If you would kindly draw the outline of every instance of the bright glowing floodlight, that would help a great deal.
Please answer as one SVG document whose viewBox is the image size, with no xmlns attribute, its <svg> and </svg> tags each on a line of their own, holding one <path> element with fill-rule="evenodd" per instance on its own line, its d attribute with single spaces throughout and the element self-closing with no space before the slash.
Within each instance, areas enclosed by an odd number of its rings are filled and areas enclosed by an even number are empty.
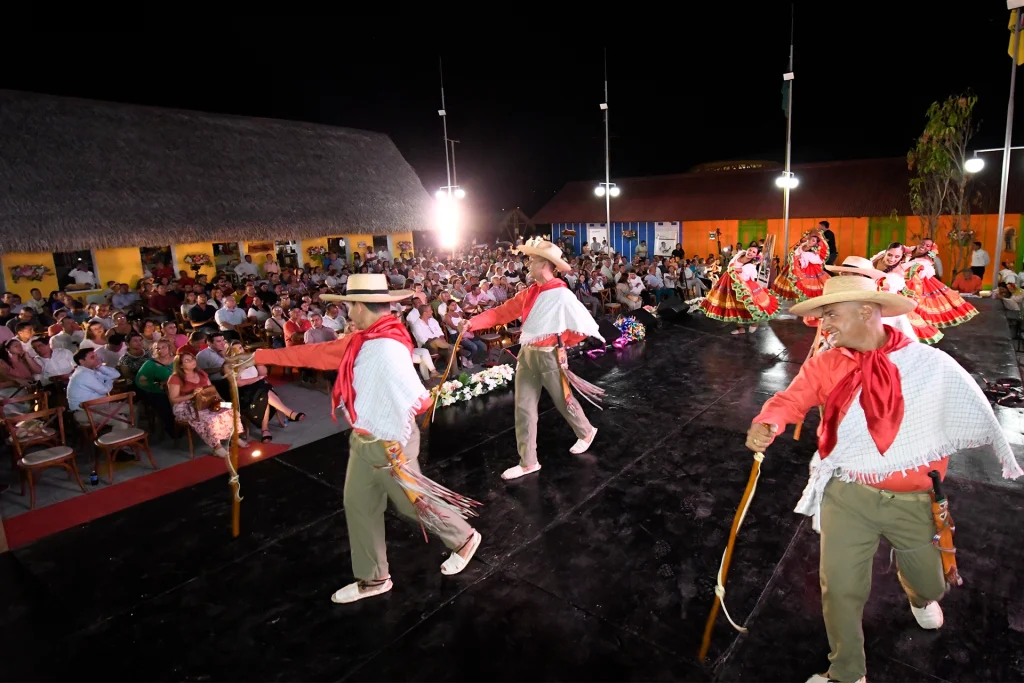
<svg viewBox="0 0 1024 683">
<path fill-rule="evenodd" d="M 984 167 L 984 161 L 979 157 L 975 156 L 965 161 L 965 170 L 970 173 L 979 173 Z"/>
<path fill-rule="evenodd" d="M 606 188 L 602 185 L 598 185 L 594 190 L 595 195 L 599 197 L 604 197 L 606 193 Z"/>
<path fill-rule="evenodd" d="M 792 189 L 798 187 L 799 181 L 795 175 L 791 171 L 788 175 L 784 172 L 783 174 L 776 178 L 775 183 L 779 188 L 787 189 Z"/>
<path fill-rule="evenodd" d="M 461 199 L 465 198 L 466 194 L 464 190 L 461 188 L 456 188 L 454 191 L 454 195 L 456 199 Z"/>
<path fill-rule="evenodd" d="M 611 197 L 616 197 L 620 195 L 620 188 L 616 185 L 614 185 L 610 188 L 609 193 Z"/>
<path fill-rule="evenodd" d="M 436 214 L 437 224 L 441 246 L 446 249 L 450 249 L 454 247 L 457 241 L 459 217 L 459 205 L 455 202 L 449 200 L 446 193 L 443 193 L 436 205 Z"/>
<path fill-rule="evenodd" d="M 441 189 L 440 189 L 436 192 L 435 193 L 435 197 L 439 200 L 443 200 L 447 198 L 447 194 L 445 190 Z"/>
</svg>

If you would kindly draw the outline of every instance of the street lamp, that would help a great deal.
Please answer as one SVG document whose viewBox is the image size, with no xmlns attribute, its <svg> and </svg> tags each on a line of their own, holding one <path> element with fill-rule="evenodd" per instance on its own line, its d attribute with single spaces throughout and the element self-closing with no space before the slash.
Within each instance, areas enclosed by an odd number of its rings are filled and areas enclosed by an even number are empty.
<svg viewBox="0 0 1024 683">
<path fill-rule="evenodd" d="M 997 152 L 1005 152 L 1004 147 L 992 148 L 974 150 L 972 157 L 967 160 L 964 165 L 964 170 L 969 173 L 977 173 L 984 169 L 985 163 L 983 159 L 977 156 L 979 154 Z M 1011 146 L 1009 150 L 1017 150 L 1024 149 L 1024 146 Z"/>
<path fill-rule="evenodd" d="M 799 180 L 792 171 L 784 171 L 780 176 L 776 178 L 775 183 L 777 187 L 788 190 L 796 188 L 799 184 Z"/>
<path fill-rule="evenodd" d="M 605 197 L 606 193 L 610 197 L 617 197 L 620 195 L 621 191 L 616 183 L 600 183 L 595 187 L 594 192 L 597 197 Z"/>
</svg>

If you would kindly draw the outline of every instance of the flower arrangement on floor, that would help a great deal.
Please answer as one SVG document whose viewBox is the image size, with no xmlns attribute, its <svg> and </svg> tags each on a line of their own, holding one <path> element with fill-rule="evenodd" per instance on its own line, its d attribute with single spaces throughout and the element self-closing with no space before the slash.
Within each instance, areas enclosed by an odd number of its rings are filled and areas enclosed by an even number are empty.
<svg viewBox="0 0 1024 683">
<path fill-rule="evenodd" d="M 456 379 L 447 381 L 431 390 L 435 400 L 442 406 L 449 406 L 455 403 L 468 400 L 507 385 L 512 380 L 515 370 L 509 363 L 485 369 L 472 375 L 464 373 Z"/>
<path fill-rule="evenodd" d="M 189 265 L 192 271 L 198 273 L 202 267 L 212 265 L 212 260 L 208 253 L 195 253 L 193 254 L 189 254 L 184 257 L 184 262 Z"/>
<path fill-rule="evenodd" d="M 635 317 L 631 316 L 627 317 L 621 317 L 614 323 L 616 328 L 620 330 L 621 334 L 620 338 L 616 340 L 616 344 L 626 345 L 644 340 L 646 335 L 646 330 L 645 326 L 637 321 Z"/>
<path fill-rule="evenodd" d="M 586 352 L 586 356 L 593 359 L 605 354 L 608 349 L 613 348 L 619 350 L 624 348 L 630 344 L 644 340 L 646 336 L 646 330 L 645 326 L 637 321 L 635 317 L 630 316 L 628 317 L 619 317 L 614 323 L 615 327 L 620 331 L 620 335 L 617 339 L 613 340 L 604 347 L 590 350 Z"/>
<path fill-rule="evenodd" d="M 25 265 L 21 266 L 14 266 L 10 267 L 12 275 L 12 281 L 17 282 L 22 278 L 34 281 L 41 281 L 47 275 L 52 275 L 53 271 L 48 266 L 42 265 Z"/>
<path fill-rule="evenodd" d="M 326 247 L 322 246 L 312 246 L 307 249 L 307 253 L 310 258 L 311 259 L 322 266 L 325 257 L 327 252 Z"/>
</svg>

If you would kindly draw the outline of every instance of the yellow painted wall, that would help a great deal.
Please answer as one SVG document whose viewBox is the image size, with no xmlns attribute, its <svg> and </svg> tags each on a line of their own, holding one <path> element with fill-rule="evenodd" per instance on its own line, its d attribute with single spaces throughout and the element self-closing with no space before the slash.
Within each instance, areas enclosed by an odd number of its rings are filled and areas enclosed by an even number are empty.
<svg viewBox="0 0 1024 683">
<path fill-rule="evenodd" d="M 320 264 L 309 256 L 308 249 L 312 247 L 322 247 L 326 248 L 327 244 L 327 237 L 321 237 L 319 238 L 304 239 L 299 241 L 299 248 L 303 264 L 309 266 L 319 265 Z"/>
<path fill-rule="evenodd" d="M 413 234 L 410 230 L 409 232 L 396 233 L 390 236 L 391 237 L 392 253 L 393 258 L 401 258 L 401 253 L 398 244 L 403 241 L 408 241 L 411 245 L 413 242 Z"/>
<path fill-rule="evenodd" d="M 0 256 L 7 290 L 18 294 L 24 300 L 30 296 L 30 290 L 34 288 L 40 289 L 44 298 L 48 296 L 50 291 L 56 291 L 59 287 L 52 253 L 7 253 Z M 11 266 L 44 265 L 52 270 L 53 274 L 44 277 L 42 281 L 33 281 L 22 278 L 15 284 L 11 275 Z"/>
<path fill-rule="evenodd" d="M 119 248 L 115 249 L 94 250 L 94 265 L 101 289 L 105 288 L 106 282 L 112 280 L 118 283 L 127 283 L 133 290 L 142 274 L 141 254 L 138 248 Z"/>
<path fill-rule="evenodd" d="M 365 261 L 367 253 L 373 250 L 373 234 L 347 234 L 342 236 L 346 240 L 347 250 L 347 259 L 351 264 L 354 252 L 359 252 L 362 260 Z M 365 246 L 360 246 L 360 243 L 365 243 Z"/>
<path fill-rule="evenodd" d="M 212 280 L 216 274 L 216 270 L 213 264 L 213 246 L 212 242 L 204 242 L 202 243 L 192 243 L 175 245 L 175 250 L 176 262 L 174 267 L 176 272 L 184 270 L 191 276 L 193 276 L 193 272 L 188 264 L 184 260 L 187 255 L 195 253 L 206 253 L 210 260 L 210 265 L 201 269 L 200 274 L 208 275 L 208 279 Z"/>
<path fill-rule="evenodd" d="M 275 243 L 272 241 L 262 241 L 258 242 L 243 242 L 243 254 L 250 255 L 253 257 L 253 262 L 259 265 L 264 264 L 266 254 L 270 253 L 276 257 Z M 269 251 L 264 249 L 256 250 L 252 247 L 270 245 Z"/>
</svg>

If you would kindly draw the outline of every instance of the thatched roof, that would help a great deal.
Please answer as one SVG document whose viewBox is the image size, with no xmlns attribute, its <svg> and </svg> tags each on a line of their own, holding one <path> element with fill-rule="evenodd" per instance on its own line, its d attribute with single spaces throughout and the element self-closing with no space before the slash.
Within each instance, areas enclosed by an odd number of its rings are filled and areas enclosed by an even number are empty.
<svg viewBox="0 0 1024 683">
<path fill-rule="evenodd" d="M 427 228 L 430 222 L 431 200 L 416 174 L 386 134 L 337 127 L 89 101 L 0 90 L 0 252 L 33 251 L 66 251 L 76 249 L 164 245 L 184 242 L 295 239 L 350 233 L 383 234 Z"/>
</svg>

